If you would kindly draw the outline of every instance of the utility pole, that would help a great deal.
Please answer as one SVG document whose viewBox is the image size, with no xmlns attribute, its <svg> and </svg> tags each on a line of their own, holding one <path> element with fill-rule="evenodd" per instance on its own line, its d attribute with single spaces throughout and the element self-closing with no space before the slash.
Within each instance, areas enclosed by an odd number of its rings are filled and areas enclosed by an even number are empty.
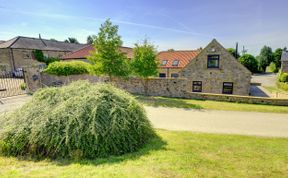
<svg viewBox="0 0 288 178">
<path fill-rule="evenodd" d="M 235 55 L 236 60 L 238 57 L 238 42 L 236 42 Z"/>
</svg>

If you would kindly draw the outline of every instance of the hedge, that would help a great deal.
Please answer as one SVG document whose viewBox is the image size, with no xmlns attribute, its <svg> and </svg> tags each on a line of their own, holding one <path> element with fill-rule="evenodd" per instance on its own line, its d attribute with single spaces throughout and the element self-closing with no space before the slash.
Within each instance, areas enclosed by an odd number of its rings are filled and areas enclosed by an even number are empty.
<svg viewBox="0 0 288 178">
<path fill-rule="evenodd" d="M 85 62 L 79 61 L 70 61 L 68 62 L 63 61 L 57 62 L 50 63 L 46 69 L 43 71 L 49 74 L 58 75 L 58 76 L 62 75 L 66 76 L 71 75 L 83 74 L 87 74 L 90 73 L 91 68 L 91 64 Z"/>
</svg>

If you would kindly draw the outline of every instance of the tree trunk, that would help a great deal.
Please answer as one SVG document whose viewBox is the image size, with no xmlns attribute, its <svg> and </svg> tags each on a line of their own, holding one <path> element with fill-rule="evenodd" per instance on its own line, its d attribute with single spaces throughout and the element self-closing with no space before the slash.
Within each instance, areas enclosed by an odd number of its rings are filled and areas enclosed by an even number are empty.
<svg viewBox="0 0 288 178">
<path fill-rule="evenodd" d="M 143 88 L 144 86 L 144 95 L 147 96 L 148 94 L 148 78 L 143 79 L 141 80 L 142 82 Z"/>
</svg>

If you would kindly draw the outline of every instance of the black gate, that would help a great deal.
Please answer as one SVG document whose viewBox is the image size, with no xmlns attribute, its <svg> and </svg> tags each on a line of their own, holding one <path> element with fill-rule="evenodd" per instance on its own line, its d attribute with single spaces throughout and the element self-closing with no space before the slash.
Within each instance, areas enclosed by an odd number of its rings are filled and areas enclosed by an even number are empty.
<svg viewBox="0 0 288 178">
<path fill-rule="evenodd" d="M 25 85 L 24 73 L 22 69 L 19 69 L 14 71 L 8 72 L 0 72 L 0 99 L 3 98 L 24 94 L 25 94 L 26 84 Z"/>
</svg>

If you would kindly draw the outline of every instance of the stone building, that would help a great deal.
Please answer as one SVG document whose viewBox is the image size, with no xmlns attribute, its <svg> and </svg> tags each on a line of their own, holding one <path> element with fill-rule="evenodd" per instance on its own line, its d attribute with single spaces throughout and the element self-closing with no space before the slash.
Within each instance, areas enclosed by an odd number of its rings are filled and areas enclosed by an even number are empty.
<svg viewBox="0 0 288 178">
<path fill-rule="evenodd" d="M 171 78 L 169 77 L 175 78 L 179 77 L 179 72 L 192 60 L 199 54 L 200 50 L 188 50 L 184 51 L 165 51 L 159 52 L 157 56 L 157 60 L 159 61 L 159 65 L 160 65 L 158 70 L 159 72 L 159 77 L 162 78 Z"/>
<path fill-rule="evenodd" d="M 281 70 L 286 73 L 288 73 L 288 51 L 283 51 L 281 58 Z"/>
<path fill-rule="evenodd" d="M 76 50 L 84 46 L 81 44 L 74 44 L 56 41 L 42 39 L 40 35 L 39 38 L 24 37 L 19 36 L 4 42 L 0 44 L 0 71 L 10 71 L 27 66 L 35 64 L 41 64 L 33 58 L 32 51 L 37 49 L 43 51 L 45 57 L 61 57 L 70 52 Z"/>
<path fill-rule="evenodd" d="M 61 59 L 66 60 L 78 60 L 88 62 L 87 57 L 88 56 L 89 56 L 94 49 L 93 45 L 89 44 L 91 45 L 87 45 L 75 51 L 68 53 L 61 58 Z M 128 47 L 120 47 L 120 51 L 124 53 L 128 59 L 132 59 L 133 57 L 133 49 Z"/>
<path fill-rule="evenodd" d="M 179 77 L 187 78 L 189 82 L 188 87 L 188 91 L 197 92 L 223 94 L 249 95 L 251 75 L 251 72 L 241 64 L 219 43 L 214 39 L 207 46 L 179 72 Z"/>
</svg>

